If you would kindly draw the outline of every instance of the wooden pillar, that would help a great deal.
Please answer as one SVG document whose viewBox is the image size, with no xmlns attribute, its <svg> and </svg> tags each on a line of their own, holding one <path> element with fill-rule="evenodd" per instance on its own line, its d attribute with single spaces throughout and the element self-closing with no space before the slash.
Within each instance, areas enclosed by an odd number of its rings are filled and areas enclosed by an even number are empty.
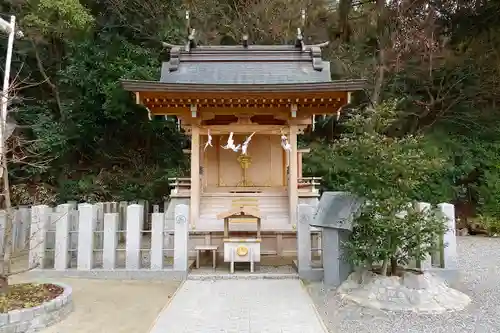
<svg viewBox="0 0 500 333">
<path fill-rule="evenodd" d="M 305 153 L 309 153 L 310 151 L 311 150 L 307 148 L 305 149 L 299 149 L 298 152 L 298 168 L 297 175 L 298 173 L 298 178 L 302 178 L 303 176 L 303 157 Z"/>
<path fill-rule="evenodd" d="M 200 130 L 198 126 L 193 125 L 191 132 L 191 180 L 190 203 L 190 225 L 191 229 L 194 229 L 197 223 L 199 217 L 200 197 L 200 134 Z"/>
<path fill-rule="evenodd" d="M 302 160 L 303 155 L 302 151 L 299 150 L 297 154 L 298 162 L 298 167 L 297 174 L 299 178 L 301 178 L 303 173 L 302 170 L 303 170 L 302 163 L 303 165 Z"/>
<path fill-rule="evenodd" d="M 297 125 L 290 125 L 289 142 L 291 146 L 289 166 L 289 214 L 290 222 L 292 226 L 296 226 L 297 220 L 298 190 L 297 191 L 298 183 L 297 185 L 298 171 L 298 164 L 297 141 Z"/>
<path fill-rule="evenodd" d="M 258 218 L 257 221 L 257 238 L 260 239 L 261 239 L 261 218 Z"/>
</svg>

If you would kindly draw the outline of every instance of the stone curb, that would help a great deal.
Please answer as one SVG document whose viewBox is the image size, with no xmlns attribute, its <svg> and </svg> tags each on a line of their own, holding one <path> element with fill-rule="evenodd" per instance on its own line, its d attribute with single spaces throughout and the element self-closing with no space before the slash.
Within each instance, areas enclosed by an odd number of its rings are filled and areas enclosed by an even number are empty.
<svg viewBox="0 0 500 333">
<path fill-rule="evenodd" d="M 301 287 L 311 302 L 311 307 L 312 307 L 316 317 L 319 322 L 321 327 L 322 327 L 323 331 L 322 333 L 329 333 L 329 331 L 319 312 L 317 307 L 310 294 L 307 286 L 302 279 L 300 279 L 300 283 Z"/>
<path fill-rule="evenodd" d="M 48 302 L 42 304 L 36 307 L 10 311 L 9 313 L 0 313 L 0 333 L 32 333 L 37 332 L 58 322 L 65 318 L 71 313 L 73 309 L 72 288 L 68 285 L 61 283 L 50 283 L 64 288 L 63 293 L 56 298 Z"/>
<path fill-rule="evenodd" d="M 175 291 L 172 295 L 167 303 L 160 311 L 153 322 L 150 326 L 147 332 L 151 333 L 154 327 L 155 327 L 161 316 L 170 306 L 172 302 L 176 296 L 180 291 L 183 287 L 183 286 L 186 281 L 187 280 L 182 280 L 181 282 Z"/>
<path fill-rule="evenodd" d="M 112 270 L 102 269 L 83 270 L 71 269 L 62 270 L 46 269 L 34 269 L 24 274 L 27 278 L 41 279 L 77 278 L 94 279 L 107 279 L 130 280 L 184 280 L 188 273 L 185 271 L 177 271 L 170 269 L 157 270 L 143 269 L 132 270 L 126 269 L 116 269 Z"/>
</svg>

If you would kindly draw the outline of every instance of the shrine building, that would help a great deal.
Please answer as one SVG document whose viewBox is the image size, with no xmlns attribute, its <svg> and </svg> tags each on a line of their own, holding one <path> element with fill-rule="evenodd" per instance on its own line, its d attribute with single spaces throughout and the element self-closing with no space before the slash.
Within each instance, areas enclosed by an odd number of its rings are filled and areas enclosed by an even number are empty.
<svg viewBox="0 0 500 333">
<path fill-rule="evenodd" d="M 191 40 L 185 45 L 170 45 L 170 60 L 163 63 L 160 81 L 121 80 L 125 90 L 135 93 L 136 102 L 145 106 L 151 116 L 175 116 L 192 143 L 190 150 L 186 150 L 190 158 L 190 177 L 171 179 L 170 205 L 167 215 L 172 221 L 175 204 L 184 203 L 190 206 L 190 247 L 193 251 L 196 246 L 209 245 L 218 248 L 223 242 L 226 261 L 230 261 L 244 253 L 248 258 L 248 251 L 242 250 L 249 238 L 260 244 L 252 252 L 259 257 L 248 259 L 255 262 L 263 255 L 296 256 L 296 242 L 297 207 L 300 202 L 316 206 L 319 196 L 318 187 L 320 178 L 304 177 L 302 173 L 302 156 L 309 150 L 297 148 L 297 136 L 313 124 L 314 117 L 322 115 L 337 115 L 350 101 L 351 93 L 364 89 L 366 82 L 362 80 L 331 80 L 330 63 L 322 59 L 321 45 L 306 45 L 299 39 L 295 45 L 266 46 L 249 44 L 245 39 L 241 45 L 225 46 L 196 46 Z M 255 221 L 259 220 L 259 233 L 255 238 Z M 234 249 L 226 247 L 232 242 L 238 243 Z M 234 236 L 228 235 L 228 229 L 232 229 Z M 232 227 L 225 225 L 228 220 Z"/>
</svg>

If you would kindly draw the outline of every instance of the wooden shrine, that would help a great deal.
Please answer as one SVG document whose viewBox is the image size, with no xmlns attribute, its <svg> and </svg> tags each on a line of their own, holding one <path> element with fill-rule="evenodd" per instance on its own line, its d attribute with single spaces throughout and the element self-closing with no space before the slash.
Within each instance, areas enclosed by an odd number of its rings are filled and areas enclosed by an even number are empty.
<svg viewBox="0 0 500 333">
<path fill-rule="evenodd" d="M 265 254 L 293 257 L 296 246 L 297 207 L 299 203 L 316 204 L 319 195 L 317 187 L 319 178 L 302 176 L 302 157 L 308 150 L 298 148 L 297 136 L 313 127 L 317 117 L 330 116 L 337 120 L 343 108 L 350 103 L 352 92 L 364 89 L 365 80 L 331 80 L 331 63 L 322 59 L 321 49 L 329 43 L 306 45 L 299 32 L 294 45 L 251 45 L 246 37 L 240 45 L 222 46 L 199 46 L 191 33 L 185 45 L 166 45 L 170 50 L 170 59 L 162 64 L 160 81 L 121 80 L 124 89 L 133 92 L 137 103 L 145 106 L 150 117 L 176 117 L 179 126 L 190 138 L 191 147 L 186 151 L 190 159 L 190 173 L 186 177 L 172 179 L 171 206 L 178 202 L 189 203 L 190 211 L 191 248 L 203 244 L 224 245 L 224 252 L 233 247 L 227 239 L 228 226 L 222 219 L 235 219 L 230 213 L 243 200 L 253 200 L 253 208 L 246 205 L 241 223 L 230 223 L 232 231 L 245 238 L 245 233 L 253 232 L 258 218 L 259 235 L 251 237 L 262 241 L 252 243 L 254 259 Z"/>
</svg>

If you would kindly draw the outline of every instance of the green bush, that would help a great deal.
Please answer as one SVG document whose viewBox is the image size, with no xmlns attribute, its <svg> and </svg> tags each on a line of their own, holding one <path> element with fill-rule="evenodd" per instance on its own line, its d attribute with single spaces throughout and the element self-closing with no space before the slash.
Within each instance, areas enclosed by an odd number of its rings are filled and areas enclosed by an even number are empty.
<svg viewBox="0 0 500 333">
<path fill-rule="evenodd" d="M 415 194 L 425 185 L 429 183 L 445 164 L 438 151 L 425 145 L 425 141 L 420 136 L 389 137 L 385 134 L 392 125 L 396 114 L 396 102 L 390 100 L 375 110 L 367 110 L 354 115 L 347 124 L 348 132 L 323 152 L 323 159 L 329 167 L 329 176 L 336 182 L 337 190 L 343 190 L 365 199 L 368 204 L 362 205 L 361 214 L 355 221 L 355 229 L 349 242 L 346 245 L 349 261 L 356 265 L 364 263 L 384 262 L 385 266 L 391 265 L 391 272 L 396 273 L 398 265 L 403 265 L 414 259 L 422 259 L 423 254 L 438 247 L 436 240 L 444 231 L 444 223 L 442 219 L 428 212 L 418 212 L 408 208 L 408 204 L 415 201 Z M 405 216 L 400 215 L 402 211 L 408 211 Z"/>
</svg>

